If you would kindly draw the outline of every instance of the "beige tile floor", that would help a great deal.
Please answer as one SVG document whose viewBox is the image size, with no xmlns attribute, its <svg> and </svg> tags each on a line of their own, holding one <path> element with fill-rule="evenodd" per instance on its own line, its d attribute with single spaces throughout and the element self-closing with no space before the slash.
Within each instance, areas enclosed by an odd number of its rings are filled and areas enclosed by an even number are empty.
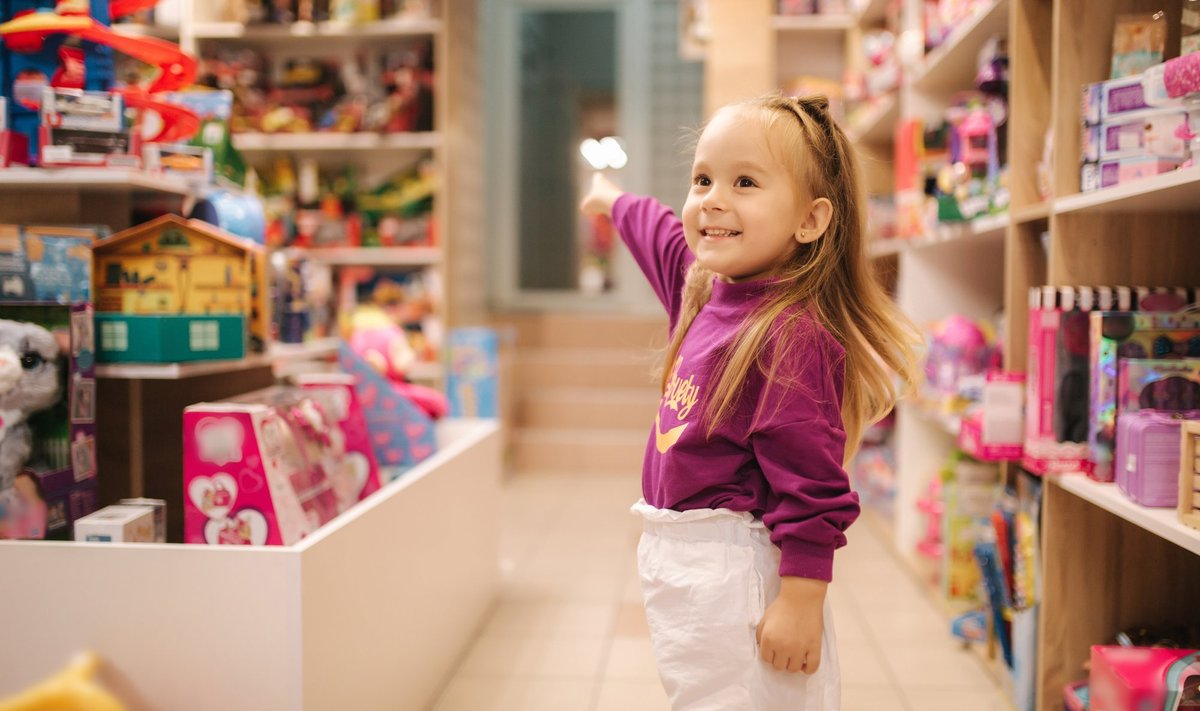
<svg viewBox="0 0 1200 711">
<path fill-rule="evenodd" d="M 640 491 L 636 477 L 544 475 L 517 475 L 504 483 L 501 547 L 503 588 L 500 600 L 437 703 L 433 711 L 670 711 L 656 674 L 637 584 L 634 556 L 640 524 L 627 510 Z M 851 528 L 848 546 L 838 554 L 831 593 L 843 679 L 843 711 L 1010 711 L 1010 705 L 977 660 L 949 637 L 946 623 L 870 526 L 862 523 Z"/>
</svg>

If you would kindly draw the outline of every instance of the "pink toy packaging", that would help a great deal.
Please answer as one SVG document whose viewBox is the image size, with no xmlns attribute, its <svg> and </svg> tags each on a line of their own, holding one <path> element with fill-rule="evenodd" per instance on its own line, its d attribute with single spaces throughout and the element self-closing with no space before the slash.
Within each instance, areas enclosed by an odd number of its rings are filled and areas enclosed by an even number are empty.
<svg viewBox="0 0 1200 711">
<path fill-rule="evenodd" d="M 346 503 L 357 499 L 355 467 L 338 466 L 355 458 L 346 456 L 339 427 L 314 398 L 297 396 L 297 392 L 274 388 L 226 402 L 196 404 L 184 410 L 184 437 L 185 543 L 256 545 L 292 545 L 336 516 Z"/>
<path fill-rule="evenodd" d="M 1117 383 L 1119 362 L 1128 358 L 1200 357 L 1200 314 L 1182 313 L 1093 312 L 1091 316 L 1090 367 L 1088 442 L 1089 461 L 1085 471 L 1097 481 L 1114 481 L 1113 456 L 1117 418 Z"/>
<path fill-rule="evenodd" d="M 1196 656 L 1196 650 L 1186 650 L 1162 648 L 1107 646 L 1092 646 L 1090 656 L 1089 691 L 1091 709 L 1107 711 L 1136 711 L 1164 709 L 1169 690 L 1175 686 L 1170 679 L 1176 663 Z"/>
<path fill-rule="evenodd" d="M 1200 411 L 1166 412 L 1155 410 L 1142 410 L 1134 412 L 1125 412 L 1118 423 L 1115 463 L 1116 481 L 1120 489 L 1134 501 L 1144 506 L 1173 508 L 1177 505 L 1179 492 L 1180 438 L 1181 425 L 1184 419 L 1200 419 Z"/>
<path fill-rule="evenodd" d="M 1025 374 L 995 370 L 987 372 L 983 392 L 982 405 L 962 419 L 958 441 L 960 448 L 975 458 L 985 461 L 1019 460 L 1023 453 L 1022 437 L 1024 426 L 1023 421 Z"/>
<path fill-rule="evenodd" d="M 358 379 L 350 374 L 330 373 L 316 373 L 297 376 L 296 381 L 303 389 L 306 395 L 313 397 L 337 423 L 344 439 L 345 458 L 353 459 L 354 485 L 351 489 L 352 499 L 347 506 L 365 498 L 381 488 L 380 470 L 372 448 L 366 418 L 356 390 Z"/>
<path fill-rule="evenodd" d="M 1147 409 L 1153 409 L 1171 412 L 1200 409 L 1200 358 L 1190 358 L 1171 360 L 1129 358 L 1121 360 L 1118 367 L 1118 420 L 1123 413 Z"/>
</svg>

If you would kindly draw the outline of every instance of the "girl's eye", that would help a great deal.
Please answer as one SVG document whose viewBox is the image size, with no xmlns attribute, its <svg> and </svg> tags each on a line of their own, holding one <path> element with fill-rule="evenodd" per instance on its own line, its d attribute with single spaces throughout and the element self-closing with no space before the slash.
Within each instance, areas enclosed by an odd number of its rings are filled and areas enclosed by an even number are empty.
<svg viewBox="0 0 1200 711">
<path fill-rule="evenodd" d="M 43 357 L 39 354 L 35 352 L 28 352 L 23 354 L 20 361 L 23 369 L 28 370 L 36 368 L 45 362 Z"/>
<path fill-rule="evenodd" d="M 736 186 L 740 188 L 744 188 L 755 187 L 754 181 L 747 177 L 743 176 L 738 178 L 736 182 Z"/>
<path fill-rule="evenodd" d="M 699 186 L 706 187 L 710 185 L 710 181 L 708 177 L 704 175 L 698 175 L 693 178 L 693 185 Z"/>
</svg>

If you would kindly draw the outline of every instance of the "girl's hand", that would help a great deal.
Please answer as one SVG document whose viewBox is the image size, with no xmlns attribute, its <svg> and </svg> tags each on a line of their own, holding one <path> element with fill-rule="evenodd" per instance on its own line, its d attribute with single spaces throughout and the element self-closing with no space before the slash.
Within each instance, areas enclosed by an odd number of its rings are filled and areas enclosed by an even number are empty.
<svg viewBox="0 0 1200 711">
<path fill-rule="evenodd" d="M 581 212 L 586 215 L 601 215 L 607 217 L 611 217 L 612 208 L 617 198 L 625 192 L 599 171 L 593 173 L 592 183 L 589 191 L 582 199 L 580 205 Z"/>
<path fill-rule="evenodd" d="M 761 658 L 779 671 L 815 673 L 819 669 L 823 631 L 823 609 L 827 583 L 823 581 L 796 577 L 783 577 L 780 596 L 767 608 L 756 632 Z"/>
</svg>

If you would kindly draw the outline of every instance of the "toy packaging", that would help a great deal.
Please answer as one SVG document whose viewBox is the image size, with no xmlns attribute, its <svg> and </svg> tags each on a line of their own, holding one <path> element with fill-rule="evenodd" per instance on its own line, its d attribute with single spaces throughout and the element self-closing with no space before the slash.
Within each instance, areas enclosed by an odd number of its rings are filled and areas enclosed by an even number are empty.
<svg viewBox="0 0 1200 711">
<path fill-rule="evenodd" d="M 1083 139 L 1082 160 L 1090 162 L 1107 162 L 1118 158 L 1149 157 L 1182 161 L 1188 157 L 1188 143 L 1181 137 L 1189 128 L 1189 113 L 1175 108 L 1151 111 L 1106 122 L 1100 125 L 1087 127 L 1081 134 Z"/>
<path fill-rule="evenodd" d="M 94 166 L 136 168 L 141 166 L 140 134 L 126 122 L 124 102 L 121 95 L 107 92 L 87 92 L 79 90 L 45 87 L 41 102 L 40 164 L 44 166 Z"/>
<path fill-rule="evenodd" d="M 191 405 L 184 411 L 184 506 L 186 543 L 253 545 L 292 545 L 337 515 L 359 476 L 352 459 L 345 458 L 344 443 L 330 415 L 313 399 L 278 388 L 242 396 L 236 401 Z"/>
<path fill-rule="evenodd" d="M 432 420 L 425 412 L 397 390 L 390 381 L 343 343 L 339 348 L 338 361 L 342 370 L 356 377 L 359 398 L 362 403 L 376 456 L 386 481 L 394 480 L 436 451 L 436 441 Z"/>
<path fill-rule="evenodd" d="M 1107 646 L 1092 646 L 1090 654 L 1089 691 L 1091 709 L 1110 711 L 1131 711 L 1143 709 L 1173 709 L 1179 706 L 1164 706 L 1169 691 L 1177 704 L 1182 688 L 1183 670 L 1197 661 L 1197 651 L 1166 648 Z M 1183 666 L 1175 666 L 1182 661 Z"/>
<path fill-rule="evenodd" d="M 154 527 L 153 542 L 165 543 L 167 539 L 167 504 L 165 500 L 139 497 L 122 499 L 117 503 L 121 505 L 147 507 L 153 511 Z"/>
<path fill-rule="evenodd" d="M 1151 66 L 1162 63 L 1167 35 L 1167 23 L 1164 14 L 1160 12 L 1152 14 L 1130 14 L 1117 16 L 1113 35 L 1111 79 L 1117 79 L 1137 75 Z"/>
<path fill-rule="evenodd" d="M 981 405 L 968 413 L 962 420 L 959 436 L 959 446 L 968 454 L 983 461 L 1019 460 L 1023 453 L 1025 374 L 1002 371 L 989 371 L 986 375 Z"/>
<path fill-rule="evenodd" d="M 354 472 L 353 486 L 338 494 L 344 509 L 377 491 L 381 486 L 379 467 L 372 448 L 366 418 L 356 390 L 357 379 L 352 375 L 337 373 L 315 373 L 298 376 L 295 381 L 302 387 L 305 394 L 318 402 L 337 424 L 344 442 L 345 460 L 349 461 Z"/>
<path fill-rule="evenodd" d="M 70 540 L 72 521 L 96 509 L 96 486 L 94 340 L 91 306 L 85 302 L 73 304 L 0 304 L 0 355 L 8 349 L 10 359 L 20 367 L 18 387 L 0 395 L 0 408 L 5 414 L 0 445 L 0 537 Z"/>
<path fill-rule="evenodd" d="M 1134 501 L 1144 506 L 1174 508 L 1179 500 L 1180 432 L 1183 419 L 1200 419 L 1200 411 L 1166 412 L 1155 410 L 1141 410 L 1124 413 L 1118 423 L 1115 459 L 1116 481 L 1120 489 Z"/>
<path fill-rule="evenodd" d="M 75 541 L 92 542 L 113 542 L 120 543 L 155 542 L 155 508 L 148 506 L 126 505 L 111 505 L 94 512 L 76 521 L 74 527 Z"/>
<path fill-rule="evenodd" d="M 499 416 L 499 406 L 498 397 L 499 345 L 497 333 L 493 329 L 479 328 L 459 328 L 450 330 L 447 345 L 448 363 L 447 390 L 451 417 L 474 418 L 494 418 Z"/>
<path fill-rule="evenodd" d="M 1185 313 L 1142 313 L 1099 311 L 1090 314 L 1089 368 L 1090 372 L 1088 438 L 1089 465 L 1084 470 L 1097 481 L 1113 481 L 1112 460 L 1117 420 L 1117 390 L 1118 366 L 1122 358 L 1164 357 L 1168 355 L 1200 357 L 1200 315 Z"/>
<path fill-rule="evenodd" d="M 106 229 L 99 227 L 21 226 L 0 224 L 0 302 L 55 302 L 60 303 L 85 302 L 89 299 L 92 262 L 91 244 L 107 234 Z"/>
<path fill-rule="evenodd" d="M 1186 358 L 1169 360 L 1128 358 L 1119 360 L 1117 391 L 1118 424 L 1122 414 L 1145 409 L 1153 409 L 1173 412 L 1200 409 L 1200 358 Z"/>
</svg>

